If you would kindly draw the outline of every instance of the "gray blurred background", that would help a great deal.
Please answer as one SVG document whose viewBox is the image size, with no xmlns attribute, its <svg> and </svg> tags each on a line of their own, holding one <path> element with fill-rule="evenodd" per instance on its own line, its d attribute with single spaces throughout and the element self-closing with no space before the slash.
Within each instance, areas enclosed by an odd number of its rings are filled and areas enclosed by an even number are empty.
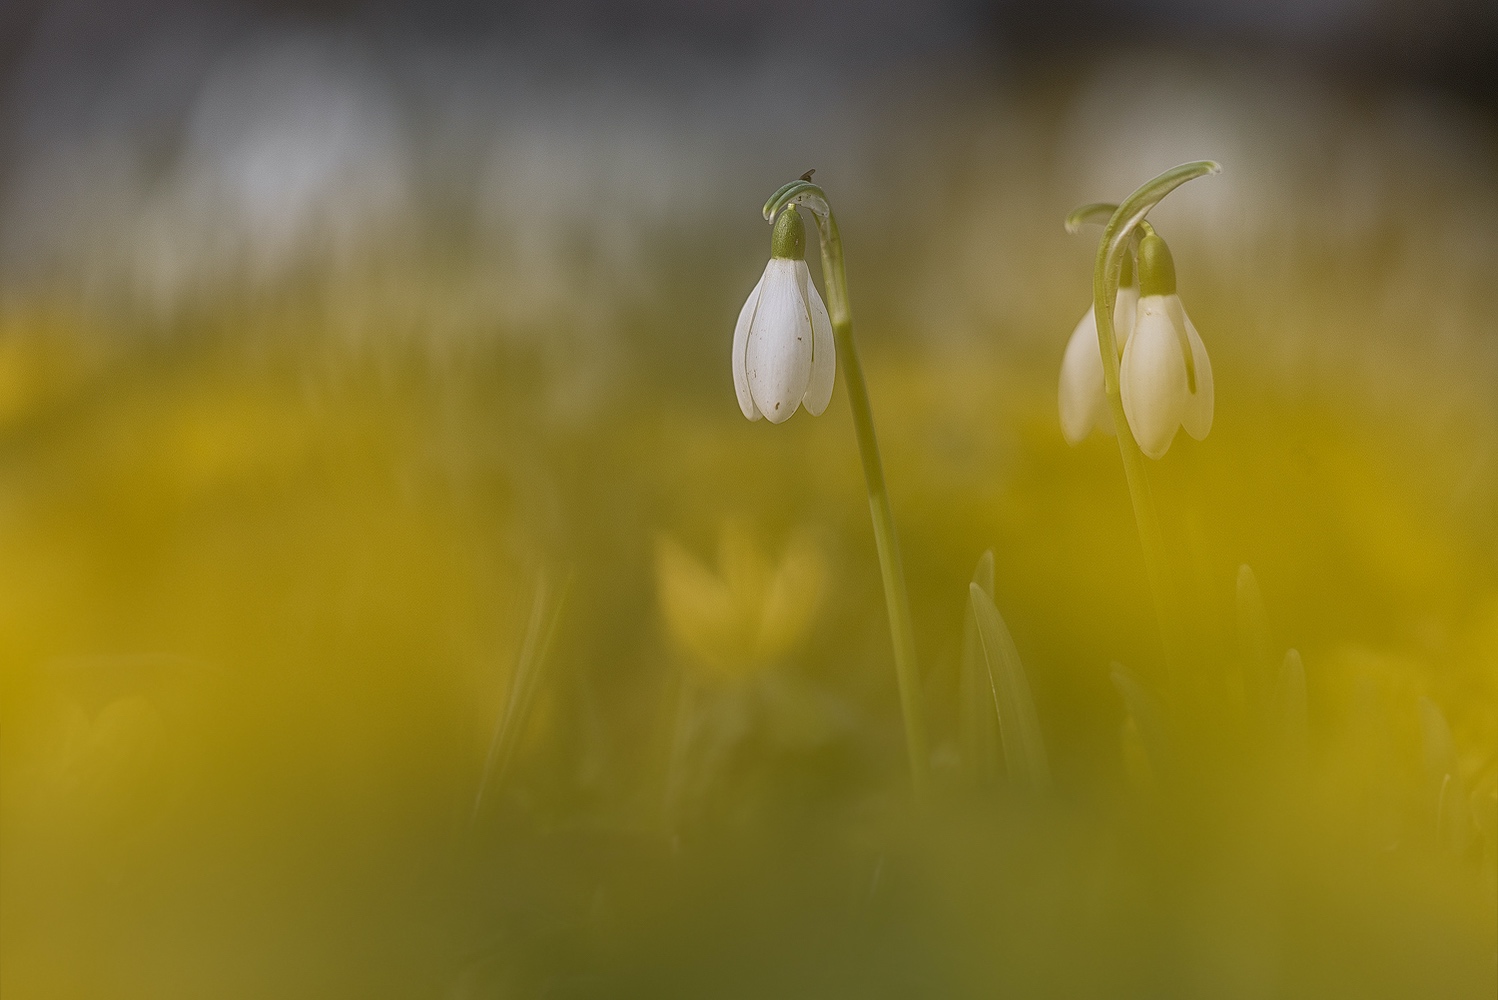
<svg viewBox="0 0 1498 1000">
<path fill-rule="evenodd" d="M 875 341 L 893 329 L 938 340 L 999 333 L 1016 346 L 1040 337 L 1037 361 L 1059 357 L 1058 318 L 1083 308 L 1088 254 L 1061 234 L 1057 220 L 1075 202 L 1119 197 L 1148 174 L 1188 158 L 1217 157 L 1229 172 L 1159 212 L 1202 266 L 1249 268 L 1256 283 L 1285 281 L 1341 247 L 1375 248 L 1401 289 L 1431 255 L 1469 260 L 1471 269 L 1426 268 L 1457 314 L 1476 299 L 1493 248 L 1498 100 L 1498 5 L 1444 0 L 1415 5 L 1366 0 L 1193 4 L 903 2 L 438 2 L 209 3 L 11 0 L 0 13 L 0 289 L 7 296 L 43 292 L 160 330 L 227 289 L 254 302 L 315 287 L 331 324 L 353 339 L 405 330 L 419 336 L 581 336 L 594 372 L 569 347 L 567 369 L 582 390 L 614 371 L 633 330 L 681 364 L 717 372 L 721 345 L 700 333 L 727 323 L 765 254 L 758 206 L 767 192 L 811 166 L 834 194 L 853 249 L 855 295 Z M 1402 211 L 1420 215 L 1405 232 L 1389 230 Z"/>
</svg>

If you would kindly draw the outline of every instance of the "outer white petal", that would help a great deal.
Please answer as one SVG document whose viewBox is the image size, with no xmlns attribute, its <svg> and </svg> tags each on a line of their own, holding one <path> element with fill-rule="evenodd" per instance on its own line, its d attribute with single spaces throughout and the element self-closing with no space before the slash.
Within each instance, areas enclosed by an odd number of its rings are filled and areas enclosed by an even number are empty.
<svg viewBox="0 0 1498 1000">
<path fill-rule="evenodd" d="M 745 360 L 750 326 L 759 300 L 764 278 L 763 274 L 749 295 L 738 317 L 734 335 L 732 351 L 732 367 L 735 390 L 740 407 L 745 416 L 752 421 L 760 419 L 760 413 L 753 401 L 748 382 Z"/>
<path fill-rule="evenodd" d="M 1090 308 L 1076 326 L 1068 342 L 1062 362 L 1058 394 L 1058 405 L 1063 435 L 1069 444 L 1076 445 L 1082 442 L 1096 425 L 1104 422 L 1111 427 L 1104 390 L 1104 375 L 1097 334 L 1094 310 Z"/>
<path fill-rule="evenodd" d="M 813 337 L 808 310 L 797 280 L 796 262 L 788 259 L 772 259 L 767 266 L 761 285 L 760 301 L 751 320 L 746 353 L 747 378 L 753 402 L 764 416 L 773 423 L 783 422 L 794 413 L 807 391 L 813 356 Z"/>
<path fill-rule="evenodd" d="M 1205 346 L 1190 319 L 1182 309 L 1181 314 L 1192 350 L 1196 379 L 1196 393 L 1188 399 L 1183 416 L 1183 427 L 1195 440 L 1203 440 L 1211 429 L 1214 412 L 1214 386 L 1212 368 Z"/>
<path fill-rule="evenodd" d="M 807 300 L 813 337 L 813 356 L 809 384 L 802 403 L 811 415 L 820 415 L 829 403 L 835 385 L 835 341 L 828 311 L 810 276 L 808 267 L 804 261 L 798 261 L 798 278 Z"/>
<path fill-rule="evenodd" d="M 1140 300 L 1136 325 L 1123 354 L 1120 377 L 1122 400 L 1130 428 L 1142 451 L 1151 458 L 1158 459 L 1166 453 L 1183 416 L 1187 398 L 1186 371 L 1177 336 L 1166 303 L 1169 296 L 1147 296 Z"/>
<path fill-rule="evenodd" d="M 1115 432 L 1106 396 L 1102 361 L 1098 343 L 1094 309 L 1089 308 L 1069 339 L 1063 360 L 1058 399 L 1063 435 L 1069 444 L 1077 445 L 1095 428 L 1110 436 Z M 1119 289 L 1115 302 L 1114 318 L 1115 338 L 1120 350 L 1124 349 L 1135 324 L 1138 298 L 1138 286 L 1127 286 Z"/>
</svg>

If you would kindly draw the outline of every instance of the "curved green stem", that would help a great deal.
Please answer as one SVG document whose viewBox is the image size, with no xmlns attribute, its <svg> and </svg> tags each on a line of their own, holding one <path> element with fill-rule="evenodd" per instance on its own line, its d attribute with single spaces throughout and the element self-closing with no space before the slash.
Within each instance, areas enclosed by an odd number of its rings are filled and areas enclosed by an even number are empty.
<svg viewBox="0 0 1498 1000">
<path fill-rule="evenodd" d="M 1221 166 L 1212 161 L 1197 161 L 1172 168 L 1142 185 L 1112 212 L 1105 226 L 1095 262 L 1093 281 L 1094 310 L 1104 371 L 1105 390 L 1118 441 L 1144 557 L 1146 571 L 1159 622 L 1168 677 L 1168 687 L 1175 690 L 1181 644 L 1178 639 L 1180 620 L 1158 517 L 1147 478 L 1143 455 L 1129 427 L 1121 396 L 1119 358 L 1113 320 L 1113 308 L 1124 254 L 1129 252 L 1129 242 L 1149 211 L 1174 189 L 1195 178 L 1220 172 Z M 1068 228 L 1098 218 L 1105 206 L 1096 204 L 1081 207 L 1068 217 Z"/>
<path fill-rule="evenodd" d="M 864 473 L 889 620 L 912 781 L 918 798 L 924 792 L 929 756 L 911 613 L 894 518 L 885 482 L 867 387 L 853 336 L 842 245 L 836 221 L 822 188 L 803 179 L 784 185 L 765 204 L 763 214 L 772 223 L 780 211 L 803 205 L 814 215 L 820 237 L 824 284 L 836 344 L 837 358 L 848 395 Z"/>
</svg>

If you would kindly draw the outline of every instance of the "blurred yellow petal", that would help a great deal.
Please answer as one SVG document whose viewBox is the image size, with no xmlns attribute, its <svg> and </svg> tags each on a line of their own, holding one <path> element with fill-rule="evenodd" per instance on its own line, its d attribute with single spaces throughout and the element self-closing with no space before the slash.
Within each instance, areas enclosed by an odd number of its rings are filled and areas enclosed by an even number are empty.
<svg viewBox="0 0 1498 1000">
<path fill-rule="evenodd" d="M 761 656 L 767 659 L 773 659 L 784 655 L 802 639 L 809 629 L 819 607 L 827 574 L 826 563 L 820 552 L 809 542 L 798 540 L 787 548 L 764 594 L 763 613 L 758 646 Z"/>
<path fill-rule="evenodd" d="M 771 562 L 760 545 L 742 524 L 729 520 L 720 531 L 717 572 L 710 570 L 670 537 L 662 536 L 657 540 L 656 573 L 662 614 L 672 638 L 687 652 L 692 663 L 718 677 L 741 676 L 775 663 L 805 637 L 820 603 L 826 574 L 826 562 L 816 548 L 804 540 L 791 543 L 777 563 Z"/>
</svg>

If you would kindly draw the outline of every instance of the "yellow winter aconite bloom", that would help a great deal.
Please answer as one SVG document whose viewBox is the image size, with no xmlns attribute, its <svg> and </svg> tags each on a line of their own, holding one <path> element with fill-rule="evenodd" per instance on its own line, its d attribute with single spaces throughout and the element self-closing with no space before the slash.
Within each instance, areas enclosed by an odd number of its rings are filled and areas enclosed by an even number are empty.
<svg viewBox="0 0 1498 1000">
<path fill-rule="evenodd" d="M 689 654 L 692 662 L 720 680 L 747 675 L 782 658 L 805 636 L 820 603 L 827 573 L 825 558 L 810 541 L 794 539 L 776 560 L 772 560 L 754 537 L 740 524 L 728 521 L 721 530 L 716 571 L 708 568 L 675 540 L 663 535 L 657 541 L 656 574 L 662 614 L 672 638 Z"/>
</svg>

